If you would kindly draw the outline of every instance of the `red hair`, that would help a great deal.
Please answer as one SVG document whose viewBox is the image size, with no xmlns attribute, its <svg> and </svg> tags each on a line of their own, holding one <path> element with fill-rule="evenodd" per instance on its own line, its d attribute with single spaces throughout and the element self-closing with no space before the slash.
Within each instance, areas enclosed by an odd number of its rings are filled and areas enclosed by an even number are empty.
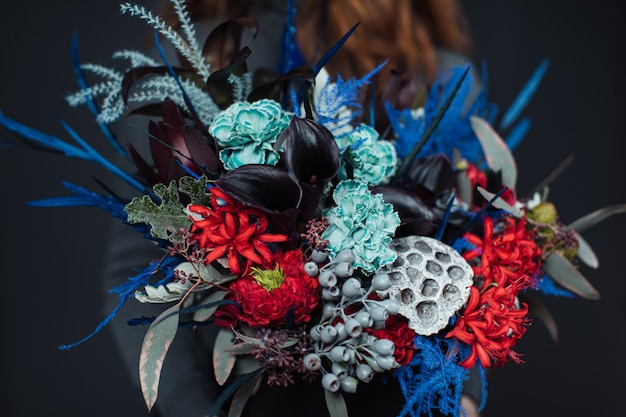
<svg viewBox="0 0 626 417">
<path fill-rule="evenodd" d="M 456 0 L 306 0 L 299 14 L 297 25 L 297 33 L 299 44 L 307 60 L 314 63 L 355 24 L 360 21 L 360 25 L 345 44 L 328 63 L 327 68 L 332 75 L 339 73 L 345 78 L 349 76 L 362 76 L 389 58 L 389 63 L 383 77 L 391 70 L 401 73 L 419 74 L 430 81 L 436 74 L 437 64 L 435 54 L 436 47 L 458 52 L 467 52 L 469 48 L 469 38 L 466 21 Z"/>
</svg>

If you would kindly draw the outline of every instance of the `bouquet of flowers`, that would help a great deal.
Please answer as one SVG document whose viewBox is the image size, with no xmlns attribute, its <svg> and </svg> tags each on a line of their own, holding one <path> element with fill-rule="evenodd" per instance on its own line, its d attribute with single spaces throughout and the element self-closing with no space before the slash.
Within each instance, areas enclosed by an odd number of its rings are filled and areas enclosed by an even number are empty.
<svg viewBox="0 0 626 417">
<path fill-rule="evenodd" d="M 391 126 L 380 133 L 367 122 L 374 119 L 361 97 L 385 63 L 361 79 L 330 79 L 322 67 L 350 36 L 350 32 L 312 68 L 287 68 L 278 77 L 259 86 L 245 67 L 249 49 L 237 49 L 242 30 L 257 31 L 254 19 L 231 20 L 215 28 L 201 48 L 183 0 L 171 0 L 181 24 L 179 32 L 142 7 L 125 2 L 120 9 L 151 24 L 163 63 L 135 50 L 115 53 L 131 65 L 123 71 L 92 64 L 77 67 L 81 90 L 67 98 L 72 105 L 88 104 L 111 144 L 135 163 L 136 173 L 126 172 L 107 160 L 67 125 L 75 144 L 38 132 L 0 114 L 0 123 L 34 147 L 101 164 L 143 194 L 128 200 L 107 187 L 105 196 L 66 183 L 73 196 L 38 201 L 39 206 L 88 205 L 104 209 L 163 248 L 163 257 L 114 290 L 121 296 L 120 306 L 131 297 L 142 303 L 164 303 L 162 315 L 148 322 L 140 359 L 140 380 L 148 410 L 156 403 L 162 363 L 184 315 L 192 315 L 194 324 L 209 323 L 218 329 L 213 352 L 216 383 L 226 388 L 209 415 L 213 415 L 233 396 L 228 416 L 238 416 L 261 381 L 277 387 L 306 382 L 323 389 L 331 417 L 348 416 L 343 394 L 358 395 L 361 384 L 375 383 L 386 374 L 398 380 L 406 402 L 400 414 L 417 416 L 436 408 L 449 415 L 458 415 L 461 390 L 470 368 L 479 368 L 484 384 L 485 368 L 523 360 L 513 347 L 526 332 L 533 292 L 598 299 L 599 294 L 580 272 L 579 262 L 597 268 L 596 254 L 579 234 L 609 216 L 626 210 L 625 204 L 607 207 L 563 225 L 544 185 L 527 199 L 516 195 L 517 166 L 511 152 L 527 131 L 527 120 L 516 121 L 547 67 L 543 62 L 499 124 L 506 140 L 492 126 L 497 114 L 482 92 L 473 100 L 468 99 L 472 83 L 469 67 L 443 72 L 412 109 L 386 109 Z M 148 127 L 152 164 L 131 145 L 124 150 L 107 126 L 128 112 L 156 115 Z M 160 46 L 165 37 L 184 60 L 186 67 L 173 68 Z M 84 73 L 88 71 L 103 79 L 88 86 Z M 287 31 L 287 49 L 293 48 L 293 31 Z M 113 319 L 113 312 L 97 329 Z"/>
</svg>

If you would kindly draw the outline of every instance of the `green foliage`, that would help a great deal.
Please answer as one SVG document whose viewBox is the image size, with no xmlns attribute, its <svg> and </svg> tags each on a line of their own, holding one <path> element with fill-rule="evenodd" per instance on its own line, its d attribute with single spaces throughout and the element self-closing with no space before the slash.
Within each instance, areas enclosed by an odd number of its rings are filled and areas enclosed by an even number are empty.
<svg viewBox="0 0 626 417">
<path fill-rule="evenodd" d="M 191 204 L 196 204 L 206 206 L 210 206 L 210 194 L 206 192 L 206 187 L 209 181 L 205 175 L 204 175 L 198 179 L 186 176 L 181 178 L 179 182 L 179 191 L 187 195 L 191 198 Z"/>
<path fill-rule="evenodd" d="M 199 204 L 208 205 L 210 196 L 206 192 L 207 179 L 203 176 L 198 180 L 188 177 L 181 178 L 179 187 L 174 180 L 167 187 L 163 184 L 156 184 L 153 188 L 154 194 L 160 199 L 160 203 L 155 203 L 150 196 L 135 197 L 125 208 L 128 218 L 128 222 L 132 224 L 139 223 L 145 223 L 151 226 L 151 235 L 156 238 L 168 240 L 172 242 L 183 242 L 183 236 L 174 232 L 182 228 L 189 229 L 191 225 L 191 221 L 184 210 L 186 205 L 181 202 L 180 193 L 185 194 L 190 198 L 192 204 Z"/>
</svg>

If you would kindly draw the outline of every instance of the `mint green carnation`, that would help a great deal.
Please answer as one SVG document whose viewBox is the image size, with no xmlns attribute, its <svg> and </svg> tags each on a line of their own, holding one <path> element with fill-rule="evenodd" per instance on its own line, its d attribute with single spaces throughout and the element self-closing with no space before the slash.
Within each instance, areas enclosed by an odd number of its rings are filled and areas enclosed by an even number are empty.
<svg viewBox="0 0 626 417">
<path fill-rule="evenodd" d="M 362 124 L 359 128 L 338 140 L 339 148 L 346 148 L 346 154 L 347 158 L 342 159 L 342 166 L 338 173 L 338 177 L 343 180 L 348 179 L 346 163 L 352 165 L 353 178 L 367 183 L 371 185 L 387 184 L 396 170 L 398 161 L 395 148 L 390 142 L 383 140 L 379 140 L 379 135 L 372 127 Z"/>
<path fill-rule="evenodd" d="M 400 224 L 400 218 L 391 205 L 384 202 L 381 195 L 371 193 L 366 183 L 353 180 L 339 182 L 332 196 L 337 206 L 325 210 L 324 215 L 329 222 L 329 226 L 321 237 L 329 242 L 327 248 L 331 258 L 344 249 L 352 249 L 355 258 L 354 266 L 361 268 L 367 272 L 373 272 L 383 266 L 393 262 L 397 255 L 389 246 L 396 229 Z"/>
<path fill-rule="evenodd" d="M 217 141 L 220 147 L 219 157 L 227 170 L 231 170 L 246 164 L 262 164 L 275 165 L 278 160 L 278 153 L 273 149 L 273 145 L 282 131 L 288 126 L 293 115 L 283 110 L 278 102 L 268 99 L 264 99 L 253 103 L 245 102 L 236 102 L 219 114 L 209 127 L 209 132 Z"/>
</svg>

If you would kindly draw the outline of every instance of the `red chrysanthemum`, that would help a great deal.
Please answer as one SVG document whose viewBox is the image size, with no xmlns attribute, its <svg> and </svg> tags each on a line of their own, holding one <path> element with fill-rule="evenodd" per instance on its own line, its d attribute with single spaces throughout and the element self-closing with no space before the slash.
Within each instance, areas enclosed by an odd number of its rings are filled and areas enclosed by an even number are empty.
<svg viewBox="0 0 626 417">
<path fill-rule="evenodd" d="M 522 360 L 512 349 L 525 332 L 529 322 L 527 305 L 519 303 L 517 296 L 520 290 L 530 287 L 535 281 L 535 277 L 539 270 L 541 250 L 530 237 L 525 228 L 525 222 L 506 217 L 504 228 L 498 233 L 494 233 L 494 224 L 492 218 L 484 218 L 484 234 L 483 238 L 469 233 L 464 237 L 477 248 L 462 254 L 471 263 L 480 262 L 473 266 L 475 276 L 484 280 L 479 287 L 472 287 L 468 303 L 452 329 L 446 337 L 455 337 L 471 346 L 471 354 L 459 364 L 470 369 L 479 358 L 482 366 L 489 366 L 493 360 L 500 365 L 510 359 L 518 363 Z"/>
<path fill-rule="evenodd" d="M 399 315 L 392 315 L 385 321 L 385 329 L 369 330 L 367 331 L 378 339 L 387 339 L 394 342 L 395 348 L 393 356 L 398 363 L 403 366 L 410 362 L 414 355 L 414 340 L 417 334 L 408 326 L 408 322 Z"/>
<path fill-rule="evenodd" d="M 304 256 L 300 250 L 293 250 L 283 254 L 278 253 L 273 267 L 264 269 L 258 268 L 253 268 L 241 278 L 233 282 L 229 289 L 233 292 L 232 298 L 241 305 L 241 311 L 237 311 L 236 318 L 252 327 L 276 327 L 285 325 L 289 316 L 296 323 L 307 323 L 319 300 L 318 294 L 319 282 L 304 271 Z M 227 323 L 226 317 L 221 317 L 223 322 Z M 231 314 L 235 311 L 230 309 Z"/>
<path fill-rule="evenodd" d="M 266 216 L 258 210 L 242 206 L 230 198 L 221 190 L 214 187 L 211 191 L 211 207 L 199 205 L 189 205 L 188 210 L 193 224 L 191 230 L 194 234 L 194 238 L 202 248 L 211 250 L 205 258 L 205 263 L 208 264 L 221 257 L 227 255 L 229 268 L 232 273 L 239 275 L 242 271 L 246 271 L 252 264 L 261 265 L 272 259 L 272 253 L 266 243 L 275 242 L 282 242 L 288 239 L 286 235 L 265 233 L 268 223 Z"/>
</svg>

